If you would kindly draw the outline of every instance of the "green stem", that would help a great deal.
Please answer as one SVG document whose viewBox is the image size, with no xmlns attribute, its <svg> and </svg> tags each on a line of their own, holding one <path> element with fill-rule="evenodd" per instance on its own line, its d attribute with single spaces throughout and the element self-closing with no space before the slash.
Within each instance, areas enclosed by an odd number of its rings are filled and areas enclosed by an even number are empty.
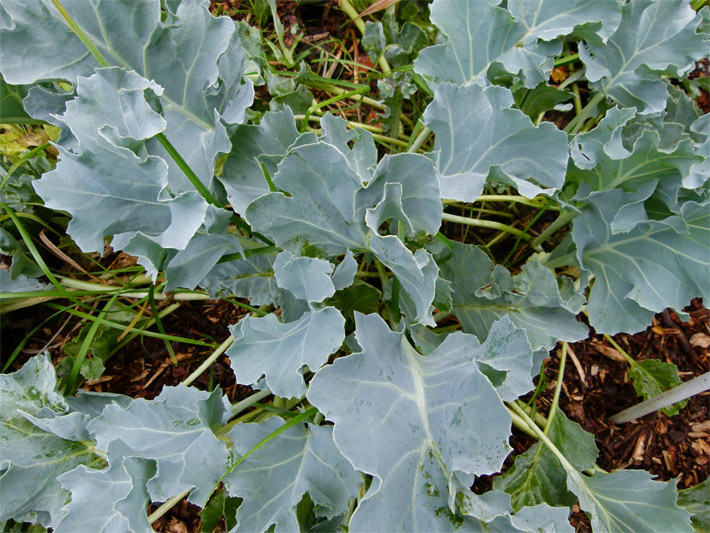
<svg viewBox="0 0 710 533">
<path fill-rule="evenodd" d="M 586 105 L 570 122 L 563 130 L 567 133 L 577 133 L 584 123 L 595 110 L 597 105 L 606 97 L 602 91 L 596 93 Z"/>
<path fill-rule="evenodd" d="M 428 127 L 424 126 L 422 130 L 421 130 L 416 138 L 407 149 L 407 152 L 413 153 L 418 151 L 426 141 L 431 133 L 431 131 Z"/>
<path fill-rule="evenodd" d="M 352 5 L 349 0 L 340 0 L 341 6 L 343 10 L 353 21 L 360 32 L 364 35 L 365 31 L 365 24 L 358 12 Z M 391 70 L 390 66 L 383 55 L 379 58 L 378 62 L 384 74 L 388 74 Z"/>
<path fill-rule="evenodd" d="M 513 426 L 535 440 L 537 440 L 537 435 L 530 429 L 525 421 L 516 413 L 508 406 L 509 412 L 511 416 Z"/>
<path fill-rule="evenodd" d="M 564 468 L 569 472 L 579 475 L 578 471 L 575 468 L 549 438 L 530 418 L 525 412 L 524 410 L 514 403 L 509 403 L 508 405 L 527 425 L 530 430 L 536 435 L 539 440 L 543 441 L 550 450 L 558 459 Z"/>
<path fill-rule="evenodd" d="M 83 31 L 76 23 L 63 6 L 59 0 L 52 0 L 55 7 L 74 34 L 79 38 L 101 67 L 109 67 L 110 65 L 93 43 Z"/>
<path fill-rule="evenodd" d="M 524 232 L 505 224 L 493 221 L 473 219 L 447 213 L 443 213 L 442 219 L 450 222 L 459 223 L 471 226 L 493 229 L 506 232 L 519 237 L 524 240 L 529 241 L 533 238 Z"/>
<path fill-rule="evenodd" d="M 236 403 L 231 406 L 231 416 L 233 417 L 267 397 L 272 394 L 270 390 L 266 389 L 257 392 L 247 398 L 240 401 Z"/>
<path fill-rule="evenodd" d="M 621 348 L 613 339 L 610 335 L 604 333 L 604 338 L 612 344 L 612 345 L 625 359 L 629 364 L 632 368 L 634 366 L 638 363 L 626 353 L 626 351 Z"/>
<path fill-rule="evenodd" d="M 194 381 L 218 359 L 232 344 L 235 338 L 230 335 L 208 358 L 204 360 L 200 366 L 182 382 L 186 385 L 190 385 Z"/>
<path fill-rule="evenodd" d="M 159 507 L 152 513 L 148 516 L 148 520 L 150 524 L 152 524 L 167 513 L 171 509 L 181 501 L 184 497 L 188 495 L 191 489 L 187 489 L 182 492 L 170 498 Z"/>
<path fill-rule="evenodd" d="M 576 61 L 579 60 L 579 55 L 580 54 L 576 53 L 571 55 L 563 57 L 559 59 L 554 62 L 554 67 L 559 67 Z"/>
<path fill-rule="evenodd" d="M 166 151 L 175 162 L 195 188 L 203 197 L 207 202 L 220 208 L 224 208 L 224 205 L 219 202 L 204 185 L 199 178 L 170 142 L 164 133 L 160 132 L 155 137 L 160 143 Z"/>
<path fill-rule="evenodd" d="M 548 436 L 552 422 L 557 410 L 559 403 L 559 399 L 562 388 L 562 383 L 563 383 L 566 360 L 567 352 L 567 342 L 563 342 L 560 357 L 559 367 L 557 381 L 552 403 L 547 418 L 547 422 L 544 429 L 544 433 Z"/>
<path fill-rule="evenodd" d="M 546 241 L 557 231 L 572 221 L 577 216 L 578 212 L 568 211 L 561 211 L 557 219 L 545 229 L 542 233 L 532 240 L 531 245 L 536 251 L 542 251 L 541 245 Z"/>
<path fill-rule="evenodd" d="M 362 87 L 364 88 L 357 89 L 343 93 L 337 95 L 324 101 L 312 105 L 306 110 L 302 129 L 302 131 L 305 131 L 309 121 L 311 113 L 331 104 L 342 100 L 346 98 L 356 96 L 368 91 L 370 87 Z"/>
</svg>

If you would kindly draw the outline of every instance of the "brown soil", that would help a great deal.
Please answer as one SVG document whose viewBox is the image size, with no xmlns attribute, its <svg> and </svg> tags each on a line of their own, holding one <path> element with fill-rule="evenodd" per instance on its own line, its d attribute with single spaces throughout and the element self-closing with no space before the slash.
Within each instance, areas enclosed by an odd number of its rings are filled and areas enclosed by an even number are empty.
<svg viewBox="0 0 710 533">
<path fill-rule="evenodd" d="M 709 392 L 698 395 L 675 417 L 655 413 L 621 426 L 610 425 L 608 417 L 640 401 L 625 374 L 629 366 L 613 358 L 613 348 L 600 336 L 592 334 L 589 339 L 569 346 L 578 364 L 568 359 L 559 406 L 568 416 L 594 435 L 600 452 L 598 463 L 603 469 L 638 468 L 648 470 L 659 480 L 676 479 L 679 489 L 692 486 L 708 478 L 710 457 Z M 103 378 L 84 385 L 87 390 L 112 392 L 150 399 L 159 394 L 163 387 L 180 383 L 211 353 L 210 349 L 187 344 L 173 343 L 179 364 L 172 363 L 162 342 L 147 337 L 133 342 L 109 361 Z M 636 361 L 652 358 L 676 364 L 682 380 L 688 380 L 709 370 L 710 311 L 695 299 L 686 310 L 691 320 L 682 323 L 673 312 L 660 313 L 646 331 L 632 335 L 618 334 L 614 339 Z M 221 301 L 185 302 L 164 321 L 167 334 L 220 342 L 229 336 L 228 326 L 237 322 L 244 314 L 238 307 Z M 295 1 L 278 2 L 285 27 L 298 24 L 313 41 L 338 34 L 365 63 L 367 57 L 357 46 L 357 36 L 334 1 L 327 2 L 320 12 L 298 7 Z M 64 357 L 62 349 L 77 331 L 77 321 L 59 317 L 36 331 L 12 366 L 17 369 L 36 353 L 48 350 L 56 364 Z M 2 352 L 5 357 L 49 312 L 38 307 L 13 312 L 8 326 L 3 327 Z M 219 385 L 233 402 L 248 396 L 251 389 L 237 384 L 225 355 L 193 384 L 204 390 Z M 199 531 L 199 509 L 183 501 L 153 525 L 156 531 L 176 533 Z M 537 406 L 542 415 L 547 412 L 558 377 L 558 351 L 554 350 L 544 367 L 549 387 L 538 397 Z M 451 231 L 464 232 L 450 237 L 471 242 L 487 237 L 485 231 L 468 231 L 459 225 Z M 515 451 L 522 454 L 534 441 L 515 430 L 510 442 Z M 590 531 L 589 520 L 583 512 L 577 510 L 569 519 L 578 531 Z M 226 0 L 212 4 L 226 11 L 240 7 L 244 3 L 237 0 Z M 491 477 L 482 477 L 473 488 L 479 492 L 491 487 Z M 522 230 L 530 220 L 526 215 L 517 222 Z M 339 72 L 343 77 L 357 75 L 356 70 Z M 707 92 L 699 103 L 707 112 Z M 698 70 L 708 75 L 706 62 Z M 537 224 L 549 222 L 546 215 Z M 518 263 L 518 257 L 513 257 L 510 264 Z"/>
</svg>

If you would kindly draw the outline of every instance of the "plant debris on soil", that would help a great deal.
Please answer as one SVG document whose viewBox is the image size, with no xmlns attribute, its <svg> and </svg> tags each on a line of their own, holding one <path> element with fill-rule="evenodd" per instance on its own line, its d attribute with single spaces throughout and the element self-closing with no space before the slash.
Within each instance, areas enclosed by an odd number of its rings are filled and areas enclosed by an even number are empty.
<svg viewBox="0 0 710 533">
<path fill-rule="evenodd" d="M 560 407 L 569 418 L 594 435 L 599 452 L 598 466 L 608 471 L 620 469 L 645 469 L 658 480 L 675 480 L 679 489 L 697 485 L 710 475 L 710 422 L 708 418 L 710 391 L 692 397 L 678 415 L 670 417 L 658 411 L 626 424 L 616 425 L 609 422 L 609 417 L 641 401 L 627 377 L 628 364 L 604 338 L 590 330 L 591 336 L 586 340 L 569 345 L 569 357 L 564 376 L 559 376 L 559 350 L 553 350 L 543 366 L 548 386 L 536 399 L 538 411 L 545 415 L 551 403 L 556 383 L 563 379 Z M 178 343 L 172 343 L 178 362 L 174 365 L 163 341 L 139 336 L 108 361 L 103 377 L 83 384 L 85 390 L 123 394 L 136 398 L 153 399 L 166 386 L 179 384 L 212 353 L 212 348 Z M 681 380 L 687 381 L 710 370 L 710 311 L 700 299 L 694 299 L 684 311 L 690 316 L 686 322 L 670 309 L 657 315 L 646 330 L 633 335 L 619 334 L 613 338 L 635 361 L 654 359 L 677 365 Z M 307 45 L 339 34 L 343 43 L 353 43 L 354 63 L 370 64 L 364 51 L 358 48 L 357 36 L 334 0 L 317 9 L 291 1 L 279 2 L 279 13 L 286 32 L 288 47 L 293 37 L 290 28 L 297 27 L 306 34 L 301 41 Z M 167 334 L 222 343 L 229 335 L 228 326 L 235 324 L 246 314 L 238 306 L 219 300 L 181 302 L 181 306 L 162 321 Z M 63 316 L 48 322 L 34 333 L 8 371 L 18 370 L 32 355 L 48 350 L 56 366 L 65 355 L 62 348 L 78 333 L 81 320 L 73 315 L 68 321 Z M 208 372 L 203 373 L 193 384 L 207 391 L 219 386 L 233 403 L 250 395 L 251 388 L 237 384 L 226 355 L 222 355 Z M 29 308 L 13 312 L 9 327 L 3 328 L 2 353 L 6 355 L 43 320 L 49 316 L 49 311 Z M 176 533 L 200 531 L 199 508 L 183 501 L 152 525 L 156 531 Z M 474 244 L 488 235 L 484 232 L 453 225 L 451 231 L 464 232 L 450 237 Z M 514 428 L 510 443 L 517 455 L 527 450 L 535 441 Z M 588 516 L 577 507 L 569 519 L 578 532 L 591 531 Z M 480 494 L 491 488 L 494 475 L 477 478 L 474 490 Z M 240 1 L 213 2 L 213 8 L 227 12 L 240 8 Z M 545 214 L 530 229 L 530 235 L 537 233 L 555 217 Z M 701 91 L 696 103 L 707 113 L 710 104 L 706 92 Z M 708 75 L 708 61 L 702 61 L 693 76 Z M 532 217 L 524 213 L 515 225 L 521 229 L 527 226 Z M 367 108 L 358 108 L 355 112 L 368 113 Z M 350 75 L 358 76 L 359 69 L 354 68 Z M 566 66 L 563 72 L 552 74 L 566 77 Z M 153 504 L 150 513 L 160 504 Z"/>
</svg>

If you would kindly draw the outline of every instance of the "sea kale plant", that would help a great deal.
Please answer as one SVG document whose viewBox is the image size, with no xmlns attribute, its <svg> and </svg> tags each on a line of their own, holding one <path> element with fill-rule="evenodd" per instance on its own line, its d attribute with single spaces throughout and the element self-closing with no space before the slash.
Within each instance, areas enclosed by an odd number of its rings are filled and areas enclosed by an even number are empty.
<svg viewBox="0 0 710 533">
<path fill-rule="evenodd" d="M 60 384 L 48 355 L 37 355 L 16 372 L 0 375 L 0 519 L 38 523 L 55 531 L 152 531 L 151 523 L 183 497 L 203 509 L 205 531 L 223 515 L 230 531 L 569 531 L 568 514 L 575 503 L 590 516 L 594 531 L 692 531 L 691 513 L 679 505 L 675 483 L 654 481 L 645 471 L 599 469 L 594 438 L 557 409 L 560 385 L 546 418 L 518 399 L 531 391 L 547 354 L 556 348 L 564 364 L 567 343 L 587 338 L 589 324 L 600 334 L 641 331 L 664 308 L 683 309 L 694 297 L 710 298 L 709 119 L 694 105 L 688 74 L 708 51 L 708 12 L 683 0 L 434 0 L 430 6 L 431 36 L 416 27 L 400 29 L 392 16 L 363 28 L 375 63 L 398 65 L 383 79 L 400 102 L 418 92 L 428 104 L 404 143 L 394 128 L 388 153 L 376 144 L 388 136 L 355 127 L 307 102 L 305 114 L 276 98 L 279 83 L 315 79 L 305 64 L 297 78 L 274 78 L 256 29 L 210 13 L 204 0 L 3 0 L 0 4 L 0 73 L 31 120 L 56 126 L 58 160 L 36 177 L 4 173 L 2 251 L 13 256 L 11 269 L 0 270 L 3 299 L 69 297 L 78 316 L 97 318 L 81 298 L 99 292 L 97 285 L 56 275 L 45 265 L 24 228 L 23 198 L 71 218 L 65 231 L 83 252 L 103 252 L 106 245 L 136 257 L 150 279 L 149 301 L 209 294 L 252 310 L 193 375 L 151 400 L 75 389 L 101 350 L 90 350 L 105 332 L 127 327 L 115 313 L 141 286 L 105 284 L 97 319 L 75 346 Z M 207 392 L 189 385 L 225 353 L 239 383 L 253 387 L 253 395 L 232 405 L 219 387 Z M 537 234 L 505 224 L 477 206 L 483 199 L 545 214 L 550 222 Z M 470 490 L 477 476 L 497 474 L 511 453 L 509 442 L 513 425 L 538 440 L 480 495 Z M 442 226 L 484 233 L 496 243 L 469 244 Z M 274 94 L 271 110 L 256 112 L 254 82 Z M 565 100 L 577 110 L 563 131 L 547 119 L 563 114 Z M 568 79 L 556 88 L 549 83 L 552 68 L 570 64 Z M 166 502 L 149 517 L 150 502 Z M 500 250 L 520 250 L 514 260 Z"/>
</svg>

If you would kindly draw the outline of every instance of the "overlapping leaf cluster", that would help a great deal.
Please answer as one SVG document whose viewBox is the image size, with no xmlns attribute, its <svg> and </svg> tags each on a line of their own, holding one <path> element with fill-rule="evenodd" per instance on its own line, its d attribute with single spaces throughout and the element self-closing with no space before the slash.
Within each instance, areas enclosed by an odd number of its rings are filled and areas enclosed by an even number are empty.
<svg viewBox="0 0 710 533">
<path fill-rule="evenodd" d="M 322 415 L 292 424 L 276 416 L 260 423 L 228 425 L 232 409 L 219 389 L 209 393 L 183 386 L 167 388 L 152 402 L 102 393 L 62 397 L 49 359 L 38 356 L 13 375 L 0 376 L 1 484 L 0 520 L 34 521 L 59 531 L 150 531 L 146 507 L 187 491 L 191 502 L 204 507 L 221 481 L 230 497 L 239 498 L 235 531 L 298 530 L 307 502 L 323 528 L 347 524 L 352 531 L 569 530 L 567 507 L 577 502 L 591 515 L 594 531 L 690 530 L 690 515 L 677 505 L 674 485 L 652 481 L 646 472 L 593 472 L 597 452 L 592 436 L 557 412 L 540 438 L 485 495 L 471 492 L 474 477 L 499 472 L 509 452 L 512 415 L 506 405 L 529 391 L 543 356 L 559 342 L 584 339 L 588 329 L 575 318 L 585 305 L 592 325 L 601 333 L 636 332 L 665 307 L 683 308 L 693 296 L 709 297 L 708 122 L 666 78 L 685 76 L 706 50 L 701 18 L 682 0 L 572 0 L 434 1 L 430 16 L 441 32 L 438 44 L 422 50 L 413 66 L 434 92 L 422 122 L 436 134 L 433 153 L 378 156 L 371 134 L 326 114 L 320 136 L 299 130 L 288 106 L 267 112 L 259 123 L 245 123 L 254 92 L 243 76 L 247 56 L 234 21 L 212 17 L 202 0 L 63 0 L 63 5 L 96 50 L 90 53 L 51 0 L 5 0 L 0 8 L 0 73 L 9 84 L 31 85 L 23 102 L 28 114 L 60 127 L 58 166 L 32 184 L 47 206 L 73 216 L 67 232 L 84 251 L 101 251 L 108 236 L 112 246 L 137 256 L 150 275 L 164 274 L 168 289 L 203 287 L 213 295 L 247 297 L 252 305 L 280 308 L 280 315 L 249 316 L 230 328 L 234 342 L 227 352 L 238 382 L 314 406 Z M 528 198 L 545 197 L 572 229 L 559 247 L 534 254 L 515 275 L 472 245 L 435 238 L 442 222 L 442 199 L 473 203 L 486 188 L 509 187 Z M 576 42 L 594 95 L 589 110 L 606 115 L 591 132 L 567 135 L 550 123 L 536 124 L 515 105 L 514 92 L 545 88 L 552 64 L 567 42 Z M 464 330 L 446 336 L 433 334 L 435 311 L 450 308 Z M 377 288 L 356 278 L 362 266 L 377 263 L 383 280 Z M 10 273 L 13 290 L 26 290 L 30 279 Z M 556 267 L 576 267 L 577 279 L 556 275 Z"/>
</svg>

